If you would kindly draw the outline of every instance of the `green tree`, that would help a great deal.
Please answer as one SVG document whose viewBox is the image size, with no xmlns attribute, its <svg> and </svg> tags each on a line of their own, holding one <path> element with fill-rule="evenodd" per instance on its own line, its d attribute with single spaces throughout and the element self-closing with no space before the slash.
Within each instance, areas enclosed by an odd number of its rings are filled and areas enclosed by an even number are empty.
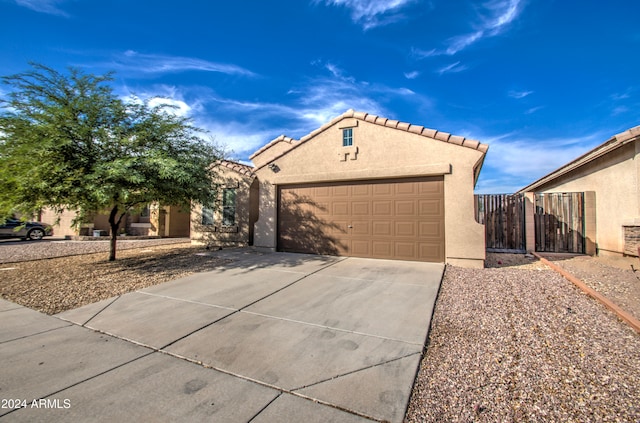
<svg viewBox="0 0 640 423">
<path fill-rule="evenodd" d="M 153 202 L 189 207 L 193 203 L 212 204 L 215 198 L 213 163 L 221 157 L 221 151 L 210 142 L 203 140 L 203 131 L 195 127 L 189 119 L 178 116 L 166 105 L 150 106 L 149 102 L 134 98 L 123 100 L 115 95 L 111 86 L 112 74 L 95 76 L 70 67 L 66 74 L 39 64 L 33 64 L 30 71 L 1 78 L 10 88 L 0 101 L 0 218 L 15 212 L 28 215 L 49 206 L 56 211 L 71 210 L 77 212 L 76 224 L 89 214 L 108 211 L 111 230 L 110 261 L 115 260 L 117 233 L 125 215 Z"/>
</svg>

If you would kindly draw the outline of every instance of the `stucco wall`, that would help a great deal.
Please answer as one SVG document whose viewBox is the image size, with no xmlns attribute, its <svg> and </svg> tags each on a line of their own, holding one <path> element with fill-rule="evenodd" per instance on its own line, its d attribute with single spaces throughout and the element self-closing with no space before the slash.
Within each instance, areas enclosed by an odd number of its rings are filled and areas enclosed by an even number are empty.
<svg viewBox="0 0 640 423">
<path fill-rule="evenodd" d="M 223 247 L 238 246 L 245 246 L 250 244 L 250 205 L 250 198 L 251 186 L 254 178 L 241 174 L 230 169 L 220 168 L 219 190 L 217 203 L 213 205 L 214 211 L 214 225 L 202 225 L 202 208 L 199 204 L 191 208 L 191 237 L 192 243 Z M 226 228 L 222 224 L 222 193 L 224 188 L 236 188 L 236 211 L 235 218 L 237 224 Z"/>
<path fill-rule="evenodd" d="M 277 185 L 295 183 L 379 179 L 409 176 L 427 176 L 444 175 L 445 219 L 445 253 L 447 262 L 473 267 L 482 267 L 485 256 L 484 226 L 475 222 L 473 198 L 473 168 L 484 155 L 480 151 L 433 139 L 401 130 L 382 126 L 352 118 L 345 118 L 312 137 L 273 161 L 277 168 L 275 172 L 265 166 L 255 171 L 261 183 L 260 202 L 260 216 L 255 229 L 255 243 L 256 247 L 276 248 L 277 197 Z M 353 127 L 353 147 L 342 147 L 342 131 L 343 127 Z"/>
<path fill-rule="evenodd" d="M 640 175 L 640 167 L 638 163 L 640 156 L 640 142 L 636 141 L 623 146 L 589 163 L 538 188 L 536 192 L 572 192 L 595 191 L 596 215 L 596 241 L 599 254 L 622 254 L 624 249 L 624 232 L 623 225 L 640 223 L 640 189 L 638 182 Z"/>
<path fill-rule="evenodd" d="M 72 221 L 76 216 L 76 212 L 66 211 L 60 214 L 56 214 L 52 209 L 44 209 L 40 216 L 40 221 L 53 225 L 53 232 L 55 237 L 73 236 L 77 235 L 77 231 L 72 226 Z"/>
</svg>

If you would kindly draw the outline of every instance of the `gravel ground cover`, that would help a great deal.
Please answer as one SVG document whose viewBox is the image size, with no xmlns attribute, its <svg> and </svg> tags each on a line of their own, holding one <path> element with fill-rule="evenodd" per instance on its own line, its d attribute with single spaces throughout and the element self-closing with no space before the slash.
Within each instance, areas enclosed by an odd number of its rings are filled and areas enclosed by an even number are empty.
<svg viewBox="0 0 640 423">
<path fill-rule="evenodd" d="M 416 381 L 405 422 L 640 422 L 640 336 L 594 300 L 588 297 L 559 275 L 534 260 L 515 260 L 503 255 L 492 255 L 487 262 L 499 268 L 467 269 L 447 266 L 434 314 L 428 344 Z"/>
<path fill-rule="evenodd" d="M 105 253 L 99 253 L 6 264 L 0 265 L 0 297 L 48 314 L 54 314 L 153 285 L 173 280 L 194 273 L 212 270 L 224 261 L 212 255 L 198 255 L 205 250 L 185 242 L 181 244 L 150 246 L 147 242 L 142 249 L 120 251 L 116 261 L 109 262 Z"/>
<path fill-rule="evenodd" d="M 555 263 L 583 281 L 587 285 L 605 296 L 636 318 L 640 320 L 640 264 L 640 259 L 633 257 L 600 257 L 580 256 L 568 257 L 564 256 L 544 255 L 547 259 Z"/>
<path fill-rule="evenodd" d="M 69 256 L 109 251 L 109 240 L 92 241 L 50 240 L 47 239 L 42 241 L 24 241 L 4 242 L 0 243 L 0 263 L 10 263 L 36 260 L 48 258 Z M 117 244 L 117 253 L 123 250 L 172 244 L 182 244 L 190 242 L 188 238 L 162 238 L 158 239 L 130 240 L 122 239 L 118 239 Z"/>
</svg>

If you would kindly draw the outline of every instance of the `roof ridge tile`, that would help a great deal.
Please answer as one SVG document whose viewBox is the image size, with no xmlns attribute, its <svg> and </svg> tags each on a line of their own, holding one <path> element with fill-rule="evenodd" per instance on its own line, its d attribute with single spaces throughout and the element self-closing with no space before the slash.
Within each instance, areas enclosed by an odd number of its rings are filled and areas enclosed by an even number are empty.
<svg viewBox="0 0 640 423">
<path fill-rule="evenodd" d="M 219 165 L 232 170 L 243 175 L 248 176 L 253 176 L 254 167 L 230 160 L 222 159 L 217 162 L 218 166 Z"/>
</svg>

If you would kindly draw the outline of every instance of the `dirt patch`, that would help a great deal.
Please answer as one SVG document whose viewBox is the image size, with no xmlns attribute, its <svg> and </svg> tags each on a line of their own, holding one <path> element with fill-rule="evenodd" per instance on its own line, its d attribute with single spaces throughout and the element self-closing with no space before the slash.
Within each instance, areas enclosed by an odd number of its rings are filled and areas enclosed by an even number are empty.
<svg viewBox="0 0 640 423">
<path fill-rule="evenodd" d="M 485 264 L 485 268 L 503 268 L 508 267 L 513 268 L 543 270 L 548 269 L 548 267 L 539 261 L 535 256 L 528 254 L 493 253 L 487 253 Z"/>
<path fill-rule="evenodd" d="M 120 251 L 118 260 L 110 263 L 104 253 L 87 254 L 78 256 L 48 259 L 0 265 L 0 297 L 33 309 L 49 314 L 54 314 L 150 286 L 166 282 L 195 273 L 212 270 L 226 261 L 211 255 L 197 255 L 205 249 L 186 243 L 182 244 L 147 247 L 138 249 Z"/>
</svg>

